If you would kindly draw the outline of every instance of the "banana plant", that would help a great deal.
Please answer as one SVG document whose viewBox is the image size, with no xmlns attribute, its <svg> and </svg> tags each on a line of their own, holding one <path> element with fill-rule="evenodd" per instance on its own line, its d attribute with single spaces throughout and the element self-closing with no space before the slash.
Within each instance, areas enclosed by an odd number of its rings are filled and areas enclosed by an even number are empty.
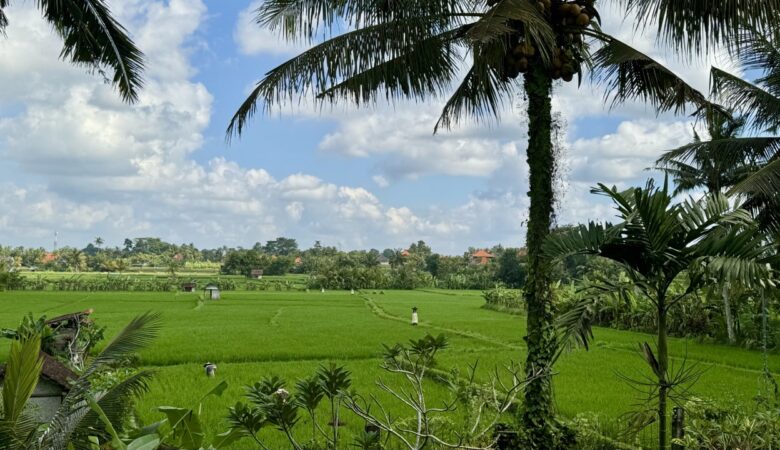
<svg viewBox="0 0 780 450">
<path fill-rule="evenodd" d="M 621 266 L 628 278 L 628 283 L 604 279 L 594 285 L 593 290 L 599 294 L 634 289 L 655 307 L 657 320 L 657 340 L 655 352 L 647 342 L 640 345 L 640 351 L 651 368 L 656 381 L 643 385 L 650 388 L 650 398 L 657 401 L 656 417 L 659 427 L 659 448 L 667 448 L 667 401 L 677 388 L 696 378 L 690 369 L 682 368 L 674 374 L 670 371 L 667 338 L 668 313 L 682 300 L 715 280 L 737 282 L 747 286 L 757 286 L 771 277 L 770 262 L 777 259 L 777 253 L 767 241 L 749 212 L 733 205 L 726 196 L 716 192 L 700 199 L 674 203 L 666 182 L 658 189 L 651 179 L 644 188 L 634 188 L 624 192 L 601 184 L 592 192 L 609 197 L 615 205 L 620 222 L 614 225 L 591 223 L 580 226 L 566 233 L 553 236 L 545 242 L 544 251 L 549 264 L 572 255 L 594 255 L 613 260 Z M 565 339 L 572 339 L 586 345 L 592 337 L 588 315 L 599 296 L 584 298 L 582 302 L 560 318 L 559 322 Z M 687 281 L 687 287 L 681 292 L 672 289 L 673 284 Z"/>
</svg>

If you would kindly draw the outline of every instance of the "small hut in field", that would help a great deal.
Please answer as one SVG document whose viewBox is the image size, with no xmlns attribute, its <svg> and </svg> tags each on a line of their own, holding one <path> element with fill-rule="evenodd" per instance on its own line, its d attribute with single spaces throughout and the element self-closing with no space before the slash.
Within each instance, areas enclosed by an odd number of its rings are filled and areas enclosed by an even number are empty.
<svg viewBox="0 0 780 450">
<path fill-rule="evenodd" d="M 72 381 L 76 380 L 79 377 L 74 372 L 58 360 L 45 352 L 39 353 L 43 361 L 41 374 L 29 402 L 34 406 L 34 412 L 38 419 L 43 422 L 47 422 L 52 419 L 64 398 L 70 390 Z M 5 376 L 5 365 L 0 366 L 0 387 L 2 387 Z"/>
<path fill-rule="evenodd" d="M 220 298 L 220 291 L 218 287 L 210 284 L 210 285 L 206 286 L 205 290 L 206 298 L 210 300 L 219 300 Z"/>
<path fill-rule="evenodd" d="M 258 279 L 258 280 L 263 278 L 263 270 L 261 269 L 252 269 L 250 273 L 250 278 L 254 279 Z"/>
<path fill-rule="evenodd" d="M 197 283 L 194 281 L 190 281 L 192 282 L 187 282 L 182 284 L 182 291 L 185 292 L 191 293 L 196 291 L 197 287 Z"/>
</svg>

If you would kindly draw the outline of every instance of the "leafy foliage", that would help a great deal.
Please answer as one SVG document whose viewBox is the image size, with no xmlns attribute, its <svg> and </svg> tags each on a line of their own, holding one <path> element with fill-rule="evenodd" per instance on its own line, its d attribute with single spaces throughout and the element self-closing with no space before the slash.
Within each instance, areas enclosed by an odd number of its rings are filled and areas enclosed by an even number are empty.
<svg viewBox="0 0 780 450">
<path fill-rule="evenodd" d="M 55 0 L 40 0 L 36 2 L 44 18 L 63 39 L 63 48 L 59 57 L 78 65 L 85 65 L 98 71 L 104 76 L 104 70 L 108 68 L 114 72 L 111 82 L 117 87 L 123 99 L 128 102 L 137 101 L 142 82 L 142 74 L 144 62 L 144 55 L 135 45 L 125 29 L 113 16 L 107 4 L 102 0 L 71 0 L 66 2 Z M 9 21 L 3 10 L 8 4 L 7 0 L 2 0 L 0 4 L 0 34 L 4 33 Z"/>
<path fill-rule="evenodd" d="M 671 308 L 686 297 L 715 279 L 736 282 L 746 286 L 759 286 L 771 277 L 767 265 L 776 255 L 773 248 L 765 243 L 764 237 L 747 211 L 731 206 L 727 198 L 719 193 L 706 196 L 700 200 L 674 204 L 666 183 L 662 188 L 656 188 L 651 180 L 644 189 L 636 188 L 623 192 L 601 185 L 593 192 L 610 197 L 622 221 L 615 225 L 590 224 L 552 238 L 545 243 L 546 256 L 554 260 L 577 254 L 590 254 L 613 260 L 622 267 L 631 286 L 656 308 L 658 349 L 653 351 L 647 343 L 641 344 L 642 352 L 657 381 L 652 383 L 636 381 L 637 385 L 649 388 L 648 399 L 659 402 L 655 418 L 659 423 L 659 446 L 664 449 L 666 442 L 667 398 L 674 390 L 696 378 L 695 374 L 683 365 L 676 374 L 671 372 L 668 360 L 667 337 L 668 329 L 667 318 Z M 625 284 L 604 279 L 593 285 L 591 294 L 561 318 L 564 338 L 578 341 L 586 345 L 591 336 L 592 305 L 606 292 L 620 293 L 626 289 Z M 687 286 L 680 294 L 672 293 L 671 288 L 683 273 L 687 278 Z"/>
</svg>

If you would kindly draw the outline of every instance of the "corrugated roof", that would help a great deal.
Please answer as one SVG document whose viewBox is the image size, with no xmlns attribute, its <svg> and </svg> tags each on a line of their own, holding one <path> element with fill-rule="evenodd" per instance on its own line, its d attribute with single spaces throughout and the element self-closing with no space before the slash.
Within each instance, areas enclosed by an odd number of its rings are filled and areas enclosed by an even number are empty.
<svg viewBox="0 0 780 450">
<path fill-rule="evenodd" d="M 42 371 L 41 375 L 55 383 L 67 391 L 70 390 L 70 383 L 78 378 L 78 375 L 61 362 L 52 356 L 42 351 L 39 356 L 43 359 Z M 6 366 L 4 364 L 0 368 L 0 380 L 4 379 Z"/>
</svg>

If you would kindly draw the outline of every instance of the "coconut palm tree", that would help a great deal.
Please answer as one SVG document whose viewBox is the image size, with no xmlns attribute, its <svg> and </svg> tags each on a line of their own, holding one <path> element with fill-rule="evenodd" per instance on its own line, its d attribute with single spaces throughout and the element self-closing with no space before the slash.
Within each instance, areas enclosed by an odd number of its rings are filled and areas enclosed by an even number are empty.
<svg viewBox="0 0 780 450">
<path fill-rule="evenodd" d="M 694 150 L 681 156 L 679 151 L 673 150 L 665 153 L 656 163 L 656 168 L 670 176 L 675 185 L 674 195 L 679 195 L 702 189 L 711 194 L 724 192 L 746 178 L 753 169 L 756 155 L 751 154 L 752 147 L 745 147 L 737 154 L 732 152 L 724 153 L 706 145 L 701 145 L 704 141 L 694 128 L 694 138 L 692 143 Z M 709 136 L 708 141 L 717 141 L 738 138 L 745 125 L 745 119 L 740 117 L 735 118 L 722 114 L 717 111 L 711 111 L 706 114 L 707 129 Z"/>
<path fill-rule="evenodd" d="M 612 260 L 621 266 L 630 282 L 630 287 L 640 292 L 656 309 L 657 341 L 655 353 L 647 342 L 639 346 L 656 379 L 649 397 L 657 402 L 656 419 L 659 425 L 658 449 L 665 449 L 667 441 L 667 403 L 670 397 L 675 400 L 676 390 L 696 376 L 684 368 L 676 372 L 669 365 L 667 342 L 667 314 L 677 302 L 716 279 L 734 281 L 749 286 L 758 286 L 770 276 L 767 264 L 777 257 L 748 211 L 731 205 L 727 197 L 719 193 L 711 194 L 698 201 L 674 203 L 667 184 L 658 189 L 651 180 L 644 189 L 636 188 L 623 192 L 601 185 L 592 192 L 609 197 L 614 202 L 620 222 L 616 225 L 591 223 L 562 234 L 553 235 L 544 245 L 545 255 L 553 262 L 574 255 L 594 255 Z M 591 336 L 589 316 L 593 303 L 601 298 L 596 295 L 587 298 L 560 319 L 567 337 L 573 337 L 586 345 Z M 599 294 L 612 293 L 627 288 L 619 283 L 605 280 L 593 288 Z M 687 281 L 687 289 L 681 294 L 673 294 L 670 288 L 673 283 Z"/>
<path fill-rule="evenodd" d="M 228 139 L 243 132 L 259 106 L 263 111 L 313 93 L 320 102 L 331 103 L 342 101 L 368 106 L 380 100 L 414 99 L 421 102 L 444 96 L 448 97 L 434 130 L 450 128 L 468 116 L 482 121 L 498 117 L 504 105 L 514 102 L 521 93 L 527 99 L 529 184 L 530 209 L 527 235 L 528 277 L 525 292 L 528 310 L 526 370 L 532 375 L 549 366 L 555 353 L 550 274 L 541 269 L 541 246 L 550 231 L 554 209 L 553 178 L 556 164 L 551 136 L 553 125 L 551 99 L 555 80 L 571 81 L 593 68 L 591 74 L 606 86 L 614 103 L 636 98 L 651 102 L 658 111 L 682 112 L 688 102 L 702 107 L 708 104 L 705 96 L 686 84 L 661 64 L 599 30 L 600 17 L 593 0 L 266 0 L 257 11 L 257 23 L 277 31 L 287 39 L 314 43 L 310 49 L 267 72 L 235 114 L 228 127 Z M 690 57 L 734 38 L 744 20 L 753 25 L 779 21 L 780 0 L 760 2 L 721 0 L 719 9 L 698 0 L 614 0 L 640 28 L 656 23 L 661 43 Z M 553 401 L 549 377 L 538 377 L 528 385 L 523 418 L 534 446 L 545 449 L 553 447 Z"/>
<path fill-rule="evenodd" d="M 104 442 L 114 441 L 114 448 L 124 448 L 117 433 L 130 411 L 132 400 L 147 391 L 152 372 L 144 370 L 137 373 L 103 392 L 93 392 L 91 381 L 93 375 L 114 365 L 124 363 L 126 359 L 150 343 L 157 335 L 159 328 L 159 314 L 146 313 L 133 319 L 105 348 L 101 353 L 93 358 L 73 384 L 52 419 L 46 424 L 39 424 L 26 408 L 29 399 L 38 383 L 43 362 L 40 356 L 41 338 L 37 333 L 25 335 L 12 342 L 2 389 L 2 409 L 0 413 L 0 449 L 5 450 L 27 449 L 31 450 L 79 448 L 94 448 L 89 441 L 91 436 L 97 436 Z"/>
<path fill-rule="evenodd" d="M 743 125 L 731 135 L 720 135 L 711 131 L 710 139 L 696 142 L 667 152 L 660 161 L 684 167 L 705 157 L 716 160 L 725 177 L 730 178 L 729 183 L 722 186 L 744 195 L 748 200 L 745 206 L 753 210 L 763 228 L 780 235 L 780 201 L 775 194 L 780 188 L 780 137 L 777 133 L 780 128 L 780 26 L 761 27 L 746 25 L 736 37 L 732 46 L 741 50 L 735 53 L 739 58 L 743 71 L 761 74 L 752 82 L 715 67 L 711 71 L 711 89 L 714 99 L 742 116 Z M 743 135 L 739 133 L 743 128 L 752 133 Z M 738 175 L 733 172 L 740 167 Z"/>
<path fill-rule="evenodd" d="M 88 66 L 103 74 L 106 68 L 113 71 L 112 83 L 118 89 L 124 101 L 135 102 L 142 84 L 143 54 L 135 45 L 125 29 L 112 15 L 104 0 L 37 0 L 36 3 L 44 18 L 60 36 L 64 42 L 60 56 L 74 64 Z M 0 0 L 0 35 L 4 35 L 6 28 L 13 25 L 4 11 L 11 4 L 11 0 Z"/>
</svg>

